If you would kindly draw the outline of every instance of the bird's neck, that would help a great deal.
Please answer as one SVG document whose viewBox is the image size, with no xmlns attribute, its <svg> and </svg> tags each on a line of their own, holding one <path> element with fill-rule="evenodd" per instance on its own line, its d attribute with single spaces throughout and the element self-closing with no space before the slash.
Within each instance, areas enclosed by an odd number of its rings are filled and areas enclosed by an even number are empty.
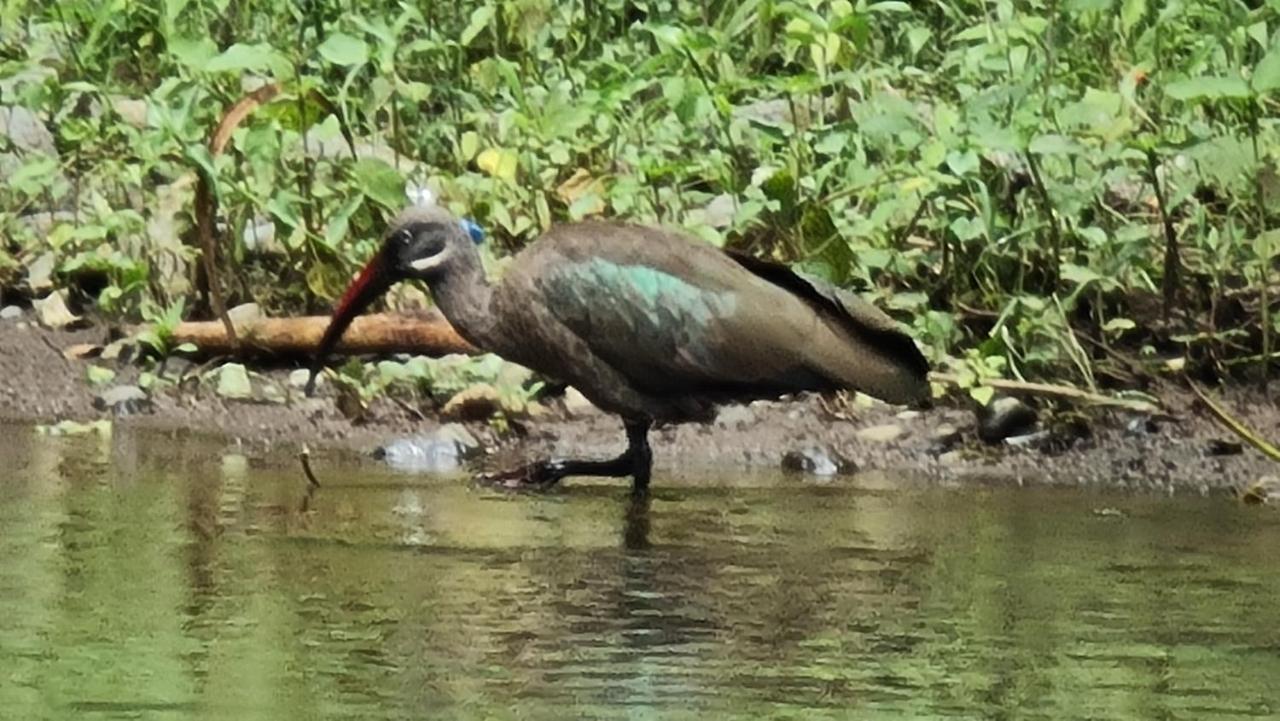
<svg viewBox="0 0 1280 721">
<path fill-rule="evenodd" d="M 452 325 L 466 341 L 484 350 L 495 349 L 495 319 L 491 309 L 493 289 L 485 275 L 478 256 L 468 259 L 431 284 L 430 290 L 437 306 Z"/>
</svg>

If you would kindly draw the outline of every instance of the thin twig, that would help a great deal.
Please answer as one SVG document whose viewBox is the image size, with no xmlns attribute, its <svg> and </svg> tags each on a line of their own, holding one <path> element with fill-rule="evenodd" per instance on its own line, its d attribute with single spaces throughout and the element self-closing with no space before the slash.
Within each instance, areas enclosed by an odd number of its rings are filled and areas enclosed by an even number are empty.
<svg viewBox="0 0 1280 721">
<path fill-rule="evenodd" d="M 304 444 L 299 453 L 299 457 L 303 470 L 305 476 L 308 482 L 309 488 L 314 489 L 320 488 L 321 486 L 310 464 L 310 452 L 308 447 Z"/>
<path fill-rule="evenodd" d="M 1256 449 L 1273 460 L 1280 461 L 1280 449 L 1268 442 L 1230 414 L 1222 407 L 1210 398 L 1197 384 L 1187 377 L 1187 382 L 1192 391 L 1206 406 L 1217 420 L 1243 440 Z"/>
<path fill-rule="evenodd" d="M 1051 274 L 1049 285 L 1050 289 L 1054 289 L 1058 284 L 1061 259 L 1061 233 L 1051 200 L 1033 153 L 1027 152 L 1025 156 L 1035 189 L 1048 225 L 1050 238 L 1052 259 L 1049 269 Z"/>
<path fill-rule="evenodd" d="M 1159 404 L 1144 400 L 1117 398 L 1069 386 L 990 378 L 978 380 L 978 385 L 1011 392 L 1083 402 L 1093 405 L 1120 408 L 1131 411 L 1155 415 L 1166 415 L 1166 411 L 1161 408 Z M 962 385 L 961 379 L 954 374 L 931 372 L 928 378 L 933 382 L 958 386 Z"/>
<path fill-rule="evenodd" d="M 1157 201 L 1157 205 L 1165 237 L 1164 273 L 1162 280 L 1162 289 L 1164 302 L 1163 313 L 1165 323 L 1169 322 L 1179 286 L 1180 270 L 1180 262 L 1176 231 L 1170 216 L 1164 189 L 1159 181 L 1157 160 L 1155 151 L 1149 149 L 1146 154 L 1148 170 Z"/>
</svg>

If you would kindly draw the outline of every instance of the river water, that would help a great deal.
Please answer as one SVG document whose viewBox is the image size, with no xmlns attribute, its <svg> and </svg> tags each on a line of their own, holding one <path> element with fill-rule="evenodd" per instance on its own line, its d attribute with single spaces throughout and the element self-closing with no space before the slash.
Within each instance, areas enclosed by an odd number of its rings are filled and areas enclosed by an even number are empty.
<svg viewBox="0 0 1280 721">
<path fill-rule="evenodd" d="M 117 432 L 114 436 L 47 438 L 19 426 L 0 431 L 0 719 L 816 719 L 943 718 L 1148 719 L 1274 718 L 1280 711 L 1280 515 L 1218 499 L 1141 496 L 1054 489 L 906 487 L 883 474 L 821 484 L 795 477 L 688 471 L 679 479 L 656 474 L 652 500 L 633 504 L 621 483 L 572 482 L 555 494 L 514 496 L 474 487 L 463 478 L 398 475 L 373 463 L 318 462 L 323 486 L 301 513 L 306 481 L 292 456 L 245 457 L 213 443 Z"/>
</svg>

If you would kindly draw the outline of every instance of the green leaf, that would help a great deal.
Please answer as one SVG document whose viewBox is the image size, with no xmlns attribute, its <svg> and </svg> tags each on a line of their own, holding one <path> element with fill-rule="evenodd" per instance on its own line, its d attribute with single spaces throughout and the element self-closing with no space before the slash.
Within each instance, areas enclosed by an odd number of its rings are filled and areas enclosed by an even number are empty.
<svg viewBox="0 0 1280 721">
<path fill-rule="evenodd" d="M 189 68 L 202 69 L 217 53 L 217 47 L 209 37 L 191 38 L 173 38 L 167 45 L 168 53 L 180 64 Z"/>
<path fill-rule="evenodd" d="M 981 406 L 985 406 L 989 404 L 993 397 L 995 392 L 994 386 L 975 386 L 969 390 L 970 396 Z"/>
<path fill-rule="evenodd" d="M 488 26 L 495 16 L 496 10 L 495 6 L 487 4 L 477 8 L 472 12 L 469 24 L 459 36 L 459 43 L 464 47 L 469 46 L 474 39 Z"/>
<path fill-rule="evenodd" d="M 236 43 L 216 57 L 212 58 L 204 67 L 205 71 L 212 73 L 220 72 L 269 71 L 278 77 L 287 75 L 291 66 L 287 58 L 265 43 L 253 44 Z"/>
<path fill-rule="evenodd" d="M 116 374 L 113 370 L 93 365 L 89 365 L 86 370 L 87 379 L 90 384 L 94 386 L 102 386 L 107 384 L 115 379 Z"/>
<path fill-rule="evenodd" d="M 1168 83 L 1165 88 L 1166 94 L 1173 99 L 1187 101 L 1225 99 L 1243 99 L 1251 96 L 1250 89 L 1241 78 L 1226 76 L 1200 76 Z"/>
<path fill-rule="evenodd" d="M 365 196 L 390 209 L 397 210 L 403 207 L 406 201 L 405 188 L 405 181 L 398 171 L 384 161 L 374 158 L 362 158 L 353 165 L 353 173 L 358 184 Z"/>
<path fill-rule="evenodd" d="M 1265 93 L 1280 87 L 1280 43 L 1276 43 L 1259 62 L 1255 68 L 1251 82 L 1253 89 L 1258 93 Z"/>
<path fill-rule="evenodd" d="M 1082 148 L 1074 139 L 1060 134 L 1043 134 L 1032 139 L 1028 148 L 1030 152 L 1040 155 L 1069 155 L 1081 153 Z"/>
<path fill-rule="evenodd" d="M 363 40 L 344 33 L 336 33 L 328 37 L 317 49 L 320 56 L 330 63 L 343 66 L 351 66 L 365 63 L 368 58 L 368 46 Z"/>
<path fill-rule="evenodd" d="M 1128 35 L 1132 30 L 1145 15 L 1147 10 L 1147 5 L 1146 0 L 1123 0 L 1120 11 L 1121 29 L 1124 34 Z"/>
<path fill-rule="evenodd" d="M 1103 280 L 1104 276 L 1086 267 L 1064 262 L 1061 267 L 1061 277 L 1066 280 L 1082 285 L 1086 285 L 1092 282 Z"/>
</svg>

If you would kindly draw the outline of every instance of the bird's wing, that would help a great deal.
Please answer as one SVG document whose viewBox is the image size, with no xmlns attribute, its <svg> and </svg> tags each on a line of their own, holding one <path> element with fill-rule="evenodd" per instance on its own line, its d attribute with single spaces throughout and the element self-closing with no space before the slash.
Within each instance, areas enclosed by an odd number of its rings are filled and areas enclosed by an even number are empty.
<svg viewBox="0 0 1280 721">
<path fill-rule="evenodd" d="M 787 290 L 761 279 L 716 249 L 658 229 L 619 224 L 587 223 L 556 227 L 538 242 L 537 251 L 521 258 L 520 268 L 503 281 L 507 289 L 521 288 L 514 295 L 536 298 L 560 323 L 585 342 L 591 353 L 622 373 L 640 391 L 659 396 L 694 392 L 751 395 L 753 390 L 777 393 L 832 385 L 803 364 L 803 344 L 818 322 L 816 315 Z"/>
</svg>

